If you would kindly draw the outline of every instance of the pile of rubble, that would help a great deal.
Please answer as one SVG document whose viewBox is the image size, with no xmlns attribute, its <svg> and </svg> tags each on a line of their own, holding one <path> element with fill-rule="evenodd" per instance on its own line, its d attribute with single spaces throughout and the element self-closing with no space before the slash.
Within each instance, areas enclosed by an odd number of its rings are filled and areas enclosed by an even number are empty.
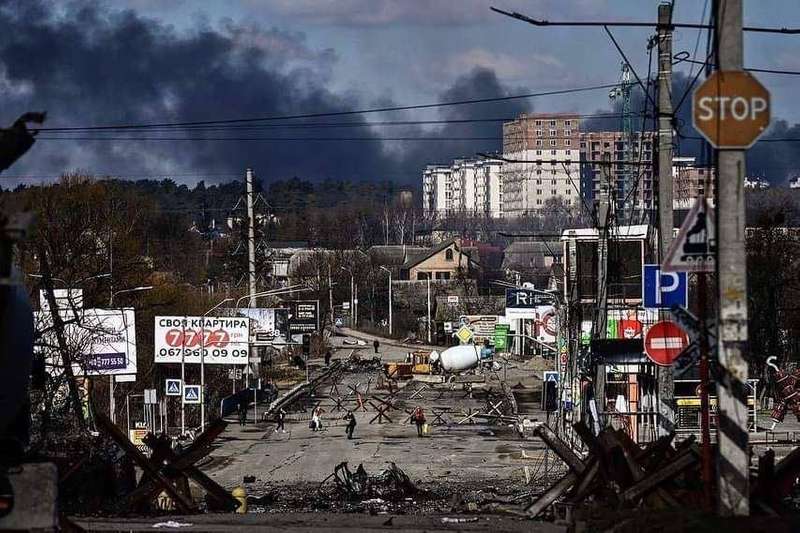
<svg viewBox="0 0 800 533">
<path fill-rule="evenodd" d="M 369 476 L 361 463 L 353 473 L 349 468 L 347 462 L 342 462 L 336 466 L 334 472 L 328 479 L 333 479 L 338 494 L 345 499 L 354 500 L 363 500 L 373 498 L 379 498 L 383 500 L 396 501 L 406 498 L 415 496 L 419 491 L 404 472 L 394 463 L 390 463 L 389 467 L 383 470 L 375 476 Z"/>
<path fill-rule="evenodd" d="M 380 357 L 373 357 L 369 359 L 364 359 L 354 354 L 347 360 L 342 363 L 342 368 L 345 372 L 354 373 L 370 373 L 382 370 L 383 368 L 383 364 Z"/>
</svg>

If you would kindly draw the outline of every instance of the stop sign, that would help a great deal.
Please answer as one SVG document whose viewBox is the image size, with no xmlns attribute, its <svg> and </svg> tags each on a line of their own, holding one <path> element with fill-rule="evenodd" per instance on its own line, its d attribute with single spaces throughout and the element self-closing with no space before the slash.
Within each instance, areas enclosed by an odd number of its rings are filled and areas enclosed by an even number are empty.
<svg viewBox="0 0 800 533">
<path fill-rule="evenodd" d="M 687 347 L 689 343 L 687 334 L 680 326 L 673 322 L 669 321 L 662 321 L 653 325 L 648 331 L 645 337 L 644 345 L 647 356 L 656 364 L 662 366 L 670 366 L 681 352 Z"/>
<path fill-rule="evenodd" d="M 715 148 L 747 149 L 752 145 L 768 126 L 770 121 L 770 94 L 749 72 L 739 71 L 716 71 L 693 93 L 693 125 Z"/>
</svg>

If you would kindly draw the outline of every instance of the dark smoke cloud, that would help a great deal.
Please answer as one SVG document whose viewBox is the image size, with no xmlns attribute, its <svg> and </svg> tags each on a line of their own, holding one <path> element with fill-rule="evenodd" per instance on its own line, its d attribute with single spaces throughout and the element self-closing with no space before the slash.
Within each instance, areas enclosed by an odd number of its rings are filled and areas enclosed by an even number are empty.
<svg viewBox="0 0 800 533">
<path fill-rule="evenodd" d="M 747 151 L 747 175 L 767 179 L 772 185 L 786 185 L 787 181 L 793 177 L 800 175 L 800 143 L 768 142 L 760 142 Z M 677 141 L 678 148 L 677 155 L 695 157 L 698 162 L 705 163 L 708 157 L 703 142 L 692 138 L 701 137 L 692 124 L 692 107 L 690 90 L 691 80 L 682 72 L 677 72 L 673 75 L 672 94 L 673 108 L 677 109 L 675 125 L 679 134 Z M 800 123 L 790 126 L 785 120 L 773 119 L 772 125 L 763 138 L 764 140 L 782 138 L 800 138 Z M 653 129 L 653 106 L 647 104 L 643 91 L 637 86 L 631 93 L 631 108 L 634 113 L 647 113 L 645 128 Z M 585 121 L 582 126 L 585 131 L 605 131 L 621 129 L 621 120 L 617 118 L 593 118 Z M 634 131 L 639 131 L 642 119 L 638 118 L 633 121 Z M 622 106 L 620 102 L 615 102 L 613 112 L 621 112 Z M 608 113 L 611 109 L 597 110 L 597 113 Z M 695 87 L 703 82 L 700 78 Z"/>
<path fill-rule="evenodd" d="M 334 50 L 314 50 L 307 45 L 303 35 L 274 28 L 265 30 L 227 20 L 214 27 L 202 21 L 182 33 L 158 21 L 144 18 L 132 11 L 115 11 L 98 2 L 81 1 L 64 5 L 43 0 L 0 0 L 0 93 L 3 97 L 0 123 L 8 124 L 25 110 L 48 110 L 48 126 L 184 121 L 338 111 L 364 106 L 354 97 L 333 93 L 328 87 L 331 71 L 337 66 Z M 356 122 L 356 127 L 315 130 L 261 130 L 257 136 L 342 136 L 375 139 L 367 142 L 161 141 L 39 141 L 27 157 L 7 172 L 11 174 L 54 172 L 71 169 L 116 173 L 239 173 L 251 165 L 263 179 L 297 176 L 308 178 L 393 179 L 408 182 L 419 182 L 419 172 L 426 163 L 500 147 L 491 143 L 409 143 L 396 146 L 379 141 L 378 135 L 401 135 L 400 130 L 372 128 L 358 115 L 333 120 Z M 459 80 L 441 96 L 445 100 L 510 94 L 490 70 L 477 69 Z M 501 126 L 497 124 L 434 129 L 406 128 L 406 132 L 419 135 L 500 136 Z M 517 113 L 527 108 L 523 103 L 509 103 L 499 106 L 445 108 L 440 115 L 447 118 Z M 171 131 L 168 136 L 242 136 L 248 133 Z M 130 136 L 154 136 L 148 132 L 135 132 Z M 440 118 L 435 110 L 426 116 Z"/>
</svg>

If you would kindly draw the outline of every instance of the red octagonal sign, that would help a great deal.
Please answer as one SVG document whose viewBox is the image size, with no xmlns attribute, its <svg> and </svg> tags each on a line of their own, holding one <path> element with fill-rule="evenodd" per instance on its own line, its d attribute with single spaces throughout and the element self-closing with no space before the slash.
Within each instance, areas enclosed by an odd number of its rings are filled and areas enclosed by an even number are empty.
<svg viewBox="0 0 800 533">
<path fill-rule="evenodd" d="M 668 321 L 662 321 L 653 325 L 648 331 L 645 337 L 644 345 L 647 356 L 656 364 L 662 366 L 671 366 L 679 354 L 688 346 L 689 342 L 688 336 L 684 330 L 674 322 Z"/>
</svg>

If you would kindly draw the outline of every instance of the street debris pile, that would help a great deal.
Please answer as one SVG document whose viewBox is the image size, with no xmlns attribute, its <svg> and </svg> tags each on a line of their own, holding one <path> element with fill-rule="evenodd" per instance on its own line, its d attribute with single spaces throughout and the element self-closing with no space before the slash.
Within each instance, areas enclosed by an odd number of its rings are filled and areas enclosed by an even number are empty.
<svg viewBox="0 0 800 533">
<path fill-rule="evenodd" d="M 328 479 L 333 478 L 338 493 L 343 497 L 351 500 L 371 498 L 380 498 L 384 500 L 397 501 L 404 498 L 416 495 L 419 491 L 404 472 L 393 463 L 374 477 L 370 477 L 360 463 L 355 472 L 351 472 L 346 461 L 336 465 L 334 473 Z"/>
<path fill-rule="evenodd" d="M 342 368 L 345 372 L 354 373 L 369 373 L 382 370 L 383 366 L 380 357 L 374 357 L 367 359 L 362 358 L 354 354 L 350 358 L 343 362 Z"/>
<path fill-rule="evenodd" d="M 715 508 L 715 476 L 711 471 L 703 475 L 700 448 L 692 436 L 673 446 L 674 434 L 668 435 L 642 446 L 636 444 L 624 430 L 609 428 L 603 430 L 596 436 L 583 424 L 575 424 L 574 429 L 589 451 L 588 457 L 582 458 L 546 425 L 542 423 L 534 431 L 568 467 L 568 471 L 527 506 L 524 511 L 531 517 L 548 516 L 575 525 L 581 523 L 591 530 L 611 528 L 623 517 L 634 522 L 641 518 L 641 510 L 703 513 Z M 760 458 L 758 475 L 750 480 L 753 510 L 772 516 L 790 512 L 783 500 L 791 494 L 800 473 L 800 449 L 796 449 L 775 465 L 774 452 L 769 451 Z"/>
</svg>

